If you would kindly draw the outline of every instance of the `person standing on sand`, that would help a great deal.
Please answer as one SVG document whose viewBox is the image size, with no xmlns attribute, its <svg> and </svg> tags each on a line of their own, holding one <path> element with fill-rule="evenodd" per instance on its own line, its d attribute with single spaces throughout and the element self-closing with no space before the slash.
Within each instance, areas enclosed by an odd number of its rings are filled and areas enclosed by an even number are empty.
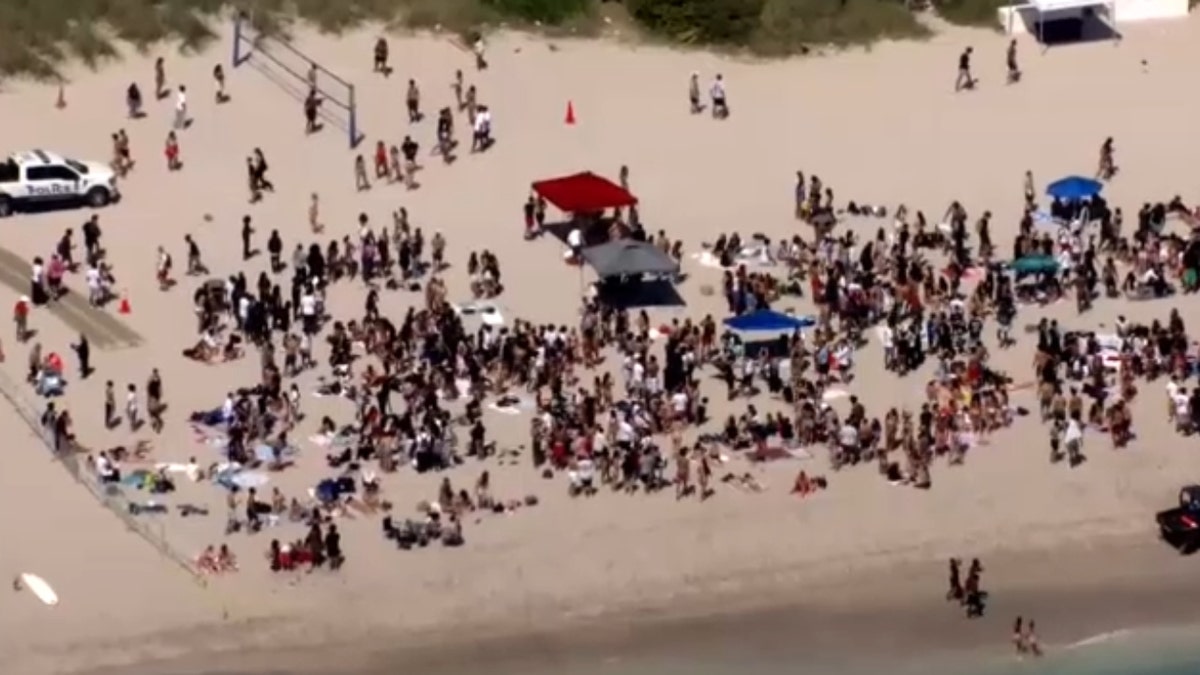
<svg viewBox="0 0 1200 675">
<path fill-rule="evenodd" d="M 1042 651 L 1036 633 L 1036 622 L 1031 618 L 1027 624 L 1024 632 L 1022 638 L 1025 650 L 1034 657 L 1038 657 L 1042 656 Z"/>
<path fill-rule="evenodd" d="M 28 319 L 31 303 L 29 297 L 22 295 L 14 305 L 13 316 L 17 343 L 22 343 L 26 342 L 29 336 Z"/>
<path fill-rule="evenodd" d="M 455 73 L 454 79 L 451 84 L 452 91 L 454 92 L 456 102 L 457 110 L 461 112 L 464 108 L 464 77 L 460 68 Z"/>
<path fill-rule="evenodd" d="M 308 218 L 310 229 L 313 233 L 320 233 L 324 228 L 320 221 L 319 210 L 319 193 L 313 192 L 310 197 L 310 203 L 308 213 Z"/>
<path fill-rule="evenodd" d="M 955 93 L 964 89 L 973 89 L 975 81 L 971 73 L 970 64 L 973 48 L 969 46 L 962 52 L 959 58 L 957 76 L 955 84 Z"/>
<path fill-rule="evenodd" d="M 127 389 L 125 408 L 126 420 L 131 430 L 135 431 L 141 426 L 140 417 L 140 412 L 136 385 L 129 383 Z"/>
<path fill-rule="evenodd" d="M 250 215 L 244 215 L 242 221 L 242 225 L 240 233 L 242 244 L 242 256 L 244 261 L 253 257 L 254 252 L 252 244 L 252 236 L 255 231 L 252 225 Z"/>
<path fill-rule="evenodd" d="M 421 121 L 422 117 L 420 110 L 420 92 L 417 84 L 414 79 L 409 79 L 406 95 L 406 105 L 408 117 L 410 123 L 416 123 Z"/>
<path fill-rule="evenodd" d="M 355 180 L 356 190 L 361 192 L 370 189 L 370 183 L 368 179 L 366 164 L 363 155 L 359 154 L 355 160 Z"/>
<path fill-rule="evenodd" d="M 726 119 L 729 115 L 729 110 L 727 102 L 727 96 L 722 74 L 717 74 L 710 89 L 710 94 L 712 110 L 712 114 L 715 119 Z"/>
<path fill-rule="evenodd" d="M 158 369 L 154 367 L 146 385 L 146 408 L 150 419 L 151 427 L 155 433 L 161 433 L 164 426 L 164 422 L 162 414 L 164 408 L 163 403 L 163 383 Z"/>
<path fill-rule="evenodd" d="M 315 88 L 311 88 L 304 100 L 303 105 L 305 120 L 305 132 L 310 135 L 319 131 L 320 127 L 317 121 L 321 100 Z"/>
<path fill-rule="evenodd" d="M 1100 150 L 1100 156 L 1098 168 L 1097 177 L 1106 181 L 1112 178 L 1116 173 L 1118 169 L 1115 163 L 1114 156 L 1113 137 L 1108 137 L 1103 143 Z"/>
<path fill-rule="evenodd" d="M 1013 84 L 1019 81 L 1021 77 L 1021 72 L 1018 65 L 1017 58 L 1017 41 L 1013 38 L 1008 46 L 1006 54 L 1007 80 L 1007 84 Z"/>
<path fill-rule="evenodd" d="M 169 94 L 169 90 L 166 85 L 165 64 L 163 57 L 158 57 L 155 62 L 154 69 L 155 95 L 157 100 L 161 100 Z"/>
<path fill-rule="evenodd" d="M 1011 639 L 1015 648 L 1017 653 L 1021 654 L 1025 653 L 1026 649 L 1025 637 L 1023 623 L 1023 617 L 1017 616 L 1014 622 Z"/>
<path fill-rule="evenodd" d="M 702 112 L 703 108 L 700 95 L 699 72 L 693 71 L 690 76 L 688 93 L 690 104 L 690 110 L 693 115 Z"/>
<path fill-rule="evenodd" d="M 376 41 L 373 54 L 374 58 L 373 65 L 373 72 L 382 74 L 386 77 L 392 72 L 388 62 L 389 58 L 389 48 L 387 40 L 383 37 L 379 37 Z"/>
<path fill-rule="evenodd" d="M 103 404 L 104 416 L 104 425 L 106 429 L 113 429 L 118 423 L 116 405 L 114 384 L 112 380 L 108 380 L 105 384 L 104 405 Z"/>
</svg>

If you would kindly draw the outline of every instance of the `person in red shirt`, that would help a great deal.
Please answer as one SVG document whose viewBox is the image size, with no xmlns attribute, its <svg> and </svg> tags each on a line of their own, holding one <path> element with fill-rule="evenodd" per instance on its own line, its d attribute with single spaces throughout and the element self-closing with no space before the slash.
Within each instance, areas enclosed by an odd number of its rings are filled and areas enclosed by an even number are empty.
<svg viewBox="0 0 1200 675">
<path fill-rule="evenodd" d="M 16 329 L 16 338 L 19 343 L 24 343 L 28 337 L 28 318 L 30 307 L 30 302 L 28 296 L 21 296 L 14 307 L 13 314 L 14 322 Z"/>
</svg>

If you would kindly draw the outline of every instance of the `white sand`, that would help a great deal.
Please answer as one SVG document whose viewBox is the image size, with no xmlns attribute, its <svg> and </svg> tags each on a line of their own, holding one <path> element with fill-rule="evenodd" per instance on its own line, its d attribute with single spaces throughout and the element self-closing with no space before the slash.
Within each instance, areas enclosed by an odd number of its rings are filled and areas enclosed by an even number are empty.
<svg viewBox="0 0 1200 675">
<path fill-rule="evenodd" d="M 466 296 L 466 255 L 484 247 L 499 255 L 507 289 L 500 301 L 513 317 L 572 324 L 580 286 L 578 272 L 561 264 L 558 242 L 521 240 L 521 207 L 532 180 L 590 168 L 611 176 L 626 163 L 649 230 L 663 228 L 693 251 L 723 232 L 791 235 L 793 172 L 816 173 L 844 201 L 907 205 L 938 219 L 952 198 L 997 215 L 993 237 L 1008 251 L 1026 168 L 1043 184 L 1065 173 L 1091 173 L 1101 139 L 1114 136 L 1122 172 L 1106 193 L 1131 216 L 1144 200 L 1194 199 L 1195 123 L 1200 103 L 1188 76 L 1200 48 L 1200 21 L 1128 27 L 1123 42 L 1066 47 L 1043 54 L 1029 40 L 1021 43 L 1025 82 L 1004 87 L 1004 39 L 989 32 L 952 31 L 923 44 L 898 44 L 803 61 L 747 63 L 701 54 L 582 41 L 547 42 L 509 35 L 491 39 L 491 70 L 474 73 L 469 55 L 443 39 L 391 39 L 394 75 L 387 81 L 369 73 L 372 30 L 333 39 L 301 32 L 297 44 L 331 70 L 357 83 L 368 161 L 377 138 L 396 143 L 409 132 L 428 150 L 434 135 L 432 119 L 411 130 L 403 120 L 404 81 L 418 79 L 427 113 L 452 103 L 452 71 L 461 67 L 494 113 L 495 149 L 445 167 L 430 157 L 418 191 L 378 185 L 365 195 L 354 192 L 351 152 L 334 128 L 305 139 L 300 106 L 253 68 L 228 69 L 228 39 L 198 58 L 185 58 L 164 47 L 169 84 L 187 83 L 196 125 L 180 135 L 184 170 L 168 175 L 161 152 L 171 115 L 171 99 L 150 104 L 147 120 L 124 120 L 124 88 L 134 79 L 151 96 L 153 53 L 71 78 L 66 110 L 54 109 L 55 89 L 17 82 L 1 97 L 0 149 L 40 147 L 107 162 L 110 132 L 126 127 L 139 165 L 123 186 L 124 202 L 100 212 L 105 244 L 134 306 L 128 322 L 148 339 L 140 349 L 94 355 L 95 377 L 72 384 L 67 398 L 80 438 L 96 449 L 132 441 L 127 431 L 100 428 L 104 379 L 143 385 L 151 367 L 161 369 L 170 408 L 166 433 L 154 440 L 156 461 L 179 461 L 213 452 L 193 443 L 185 413 L 218 405 L 227 389 L 255 382 L 257 358 L 215 367 L 184 361 L 178 351 L 195 340 L 190 278 L 169 294 L 154 288 L 155 249 L 165 244 L 183 272 L 185 232 L 196 237 L 214 274 L 240 270 L 239 216 L 253 214 L 261 249 L 272 227 L 283 233 L 286 251 L 308 238 L 307 195 L 320 191 L 328 237 L 354 234 L 359 211 L 380 228 L 401 204 L 427 233 L 441 229 L 449 242 L 451 296 Z M 7 596 L 0 611 L 0 661 L 9 672 L 49 672 L 278 639 L 318 640 L 371 630 L 440 629 L 497 616 L 551 624 L 560 616 L 614 611 L 693 590 L 737 591 L 786 573 L 790 584 L 828 574 L 851 575 L 902 559 L 923 560 L 1132 534 L 1153 537 L 1150 515 L 1200 468 L 1187 443 L 1165 429 L 1159 388 L 1149 387 L 1134 413 L 1140 440 L 1121 453 L 1092 437 L 1088 463 L 1075 470 L 1048 466 L 1044 429 L 1026 418 L 953 470 L 937 465 L 930 493 L 889 488 L 867 467 L 831 476 L 832 490 L 801 503 L 786 493 L 798 464 L 775 464 L 760 472 L 769 492 L 752 496 L 721 488 L 708 503 L 610 495 L 568 504 L 563 484 L 543 482 L 525 465 L 490 469 L 501 497 L 539 493 L 542 506 L 468 527 L 466 548 L 400 554 L 382 540 L 376 517 L 342 525 L 349 563 L 343 574 L 305 576 L 296 587 L 268 573 L 262 554 L 273 533 L 231 539 L 244 571 L 202 590 L 92 503 L 4 411 L 4 429 L 12 428 L 0 493 L 0 573 L 38 572 L 56 586 L 63 602 L 48 610 L 26 594 Z M 860 354 L 855 391 L 873 412 L 919 400 L 921 379 L 886 376 L 874 345 Z M 67 211 L 5 220 L 5 245 L 29 257 L 48 254 L 64 229 L 80 225 L 87 213 Z M 170 518 L 169 539 L 191 553 L 222 540 L 223 496 L 216 488 L 187 486 L 180 497 L 213 507 L 207 520 Z M 725 73 L 733 116 L 724 123 L 687 115 L 686 83 L 691 70 Z M 1085 329 L 1124 313 L 1132 320 L 1166 317 L 1167 303 L 1106 304 L 1077 322 L 1067 302 L 1047 312 Z M 700 297 L 699 285 L 720 283 L 718 273 L 694 265 L 681 291 L 690 303 L 687 311 L 657 311 L 654 317 L 724 315 L 719 299 Z M 260 617 L 289 617 L 288 623 L 254 623 L 262 632 L 206 640 L 143 636 L 200 624 L 235 624 Z M 385 478 L 386 496 L 403 510 L 434 494 L 440 477 L 403 473 Z M 243 161 L 255 146 L 265 150 L 278 193 L 248 207 Z M 278 479 L 287 494 L 299 494 L 325 474 L 321 451 L 305 442 L 301 468 Z M 953 95 L 955 59 L 965 44 L 975 45 L 979 91 Z M 489 415 L 489 431 L 505 445 L 525 443 L 528 416 Z M 32 322 L 46 348 L 70 354 L 65 326 L 41 311 Z M 334 313 L 347 320 L 362 311 L 360 287 L 343 283 L 330 293 Z M 232 103 L 216 107 L 209 73 L 216 62 L 226 63 Z M 310 428 L 325 412 L 348 418 L 348 403 L 306 399 Z M 1028 372 L 1029 344 L 997 357 L 1019 380 Z M 5 329 L 6 374 L 20 378 L 26 357 Z M 385 295 L 384 311 L 401 313 L 417 295 Z M 481 468 L 469 464 L 450 474 L 467 485 Z M 563 125 L 566 101 L 573 101 L 579 125 Z M 347 606 L 327 623 L 314 609 Z M 11 306 L 18 293 L 0 287 L 0 306 Z M 252 284 L 265 261 L 260 257 L 245 268 Z"/>
</svg>

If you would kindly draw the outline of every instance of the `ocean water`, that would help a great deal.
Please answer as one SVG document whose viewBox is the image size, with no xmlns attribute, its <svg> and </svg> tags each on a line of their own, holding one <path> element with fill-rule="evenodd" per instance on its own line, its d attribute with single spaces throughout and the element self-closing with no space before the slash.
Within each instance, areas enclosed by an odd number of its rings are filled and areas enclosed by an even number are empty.
<svg viewBox="0 0 1200 675">
<path fill-rule="evenodd" d="M 986 653 L 952 654 L 930 658 L 877 660 L 871 657 L 844 659 L 810 656 L 800 651 L 792 652 L 732 651 L 718 655 L 703 647 L 681 653 L 674 650 L 632 657 L 622 656 L 548 659 L 537 666 L 520 669 L 526 675 L 719 675 L 967 675 L 1200 675 L 1200 625 L 1155 629 L 1122 630 L 1098 635 L 1065 645 L 1048 645 L 1044 656 L 1036 658 L 999 653 L 994 649 Z M 477 670 L 468 668 L 460 672 L 494 672 L 492 668 L 481 667 Z"/>
</svg>

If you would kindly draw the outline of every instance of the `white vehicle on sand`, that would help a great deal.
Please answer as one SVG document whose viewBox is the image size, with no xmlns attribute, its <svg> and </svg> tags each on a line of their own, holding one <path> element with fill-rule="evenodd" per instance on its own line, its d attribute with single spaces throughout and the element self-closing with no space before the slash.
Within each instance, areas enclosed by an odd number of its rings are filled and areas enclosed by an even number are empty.
<svg viewBox="0 0 1200 675">
<path fill-rule="evenodd" d="M 19 210 L 46 208 L 62 205 L 71 206 L 85 204 L 94 208 L 102 207 L 119 199 L 116 174 L 108 165 L 96 162 L 82 162 L 41 150 L 14 153 L 0 162 L 0 218 L 8 216 Z"/>
</svg>

